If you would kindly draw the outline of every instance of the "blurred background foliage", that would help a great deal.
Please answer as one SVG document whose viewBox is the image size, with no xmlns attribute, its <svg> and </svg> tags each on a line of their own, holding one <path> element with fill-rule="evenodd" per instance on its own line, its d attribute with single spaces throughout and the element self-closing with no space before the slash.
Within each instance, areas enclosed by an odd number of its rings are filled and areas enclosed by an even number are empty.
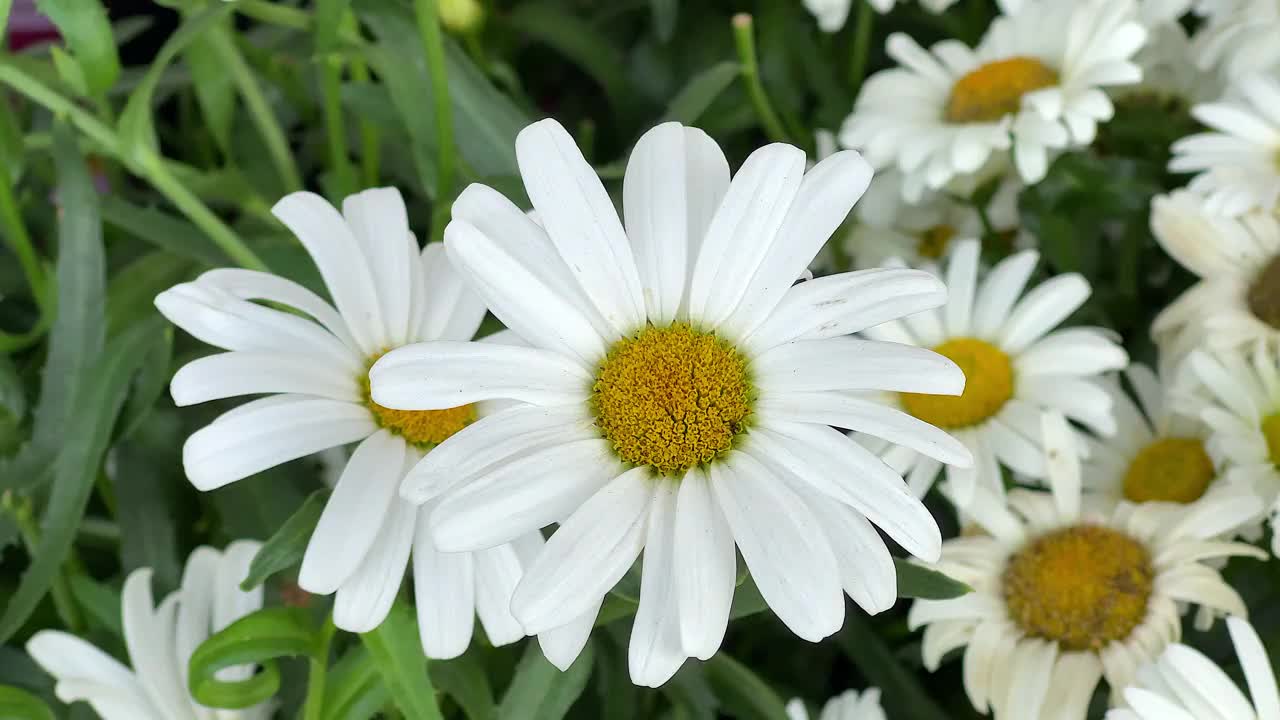
<svg viewBox="0 0 1280 720">
<path fill-rule="evenodd" d="M 942 17 L 903 3 L 885 17 L 861 10 L 840 34 L 822 34 L 798 0 L 426 0 L 208 1 L 100 4 L 94 0 L 40 0 L 39 8 L 51 23 L 30 29 L 31 3 L 0 0 L 10 42 L 0 59 L 0 499 L 0 681 L 53 703 L 51 683 L 19 649 L 36 628 L 65 627 L 122 656 L 118 588 L 129 570 L 153 566 L 158 595 L 175 588 L 186 556 L 197 544 L 270 537 L 283 526 L 297 537 L 278 541 L 278 573 L 268 581 L 269 604 L 295 608 L 289 620 L 317 629 L 324 609 L 292 585 L 289 565 L 317 510 L 305 498 L 323 487 L 324 458 L 297 461 L 213 492 L 199 494 L 183 478 L 180 454 L 184 437 L 229 406 L 221 402 L 177 410 L 165 391 L 173 369 L 209 349 L 161 323 L 151 301 L 158 292 L 213 266 L 233 265 L 270 270 L 322 291 L 318 275 L 300 246 L 268 212 L 281 195 L 307 187 L 335 200 L 362 187 L 393 184 L 404 194 L 420 241 L 439 239 L 451 199 L 469 182 L 484 182 L 525 203 L 515 163 L 514 136 L 530 120 L 552 115 L 569 127 L 612 191 L 617 193 L 629 148 L 642 132 L 663 119 L 698 125 L 720 142 L 734 165 L 765 141 L 788 141 L 813 152 L 815 128 L 839 129 L 864 74 L 887 65 L 882 43 L 888 32 L 905 31 L 925 44 L 948 36 L 975 42 L 997 10 L 990 0 L 966 0 Z M 782 700 L 799 695 L 814 704 L 846 688 L 880 685 L 894 720 L 972 718 L 955 662 L 931 678 L 920 667 L 919 640 L 905 629 L 905 604 L 875 619 L 852 610 L 841 633 L 818 646 L 796 639 L 745 590 L 722 652 L 710 663 L 691 662 L 660 691 L 632 687 L 626 672 L 627 622 L 603 623 L 580 662 L 563 675 L 542 660 L 532 643 L 494 649 L 478 638 L 465 658 L 429 665 L 445 718 L 780 718 Z M 1048 177 L 1019 198 L 1023 226 L 1040 239 L 1043 274 L 1081 271 L 1096 290 L 1075 321 L 1115 328 L 1138 360 L 1153 361 L 1146 327 L 1191 279 L 1158 249 L 1147 227 L 1150 197 L 1184 183 L 1165 172 L 1168 142 L 1193 126 L 1185 110 L 1125 100 L 1094 150 L 1059 157 Z M 411 619 L 397 611 L 378 641 L 338 637 L 330 693 L 349 692 L 340 717 L 406 714 L 392 683 L 368 675 L 369 654 L 393 657 Z M 1278 637 L 1277 566 L 1243 561 L 1230 572 L 1255 609 L 1263 637 Z M 282 706 L 297 708 L 305 691 L 305 661 L 282 663 Z M 439 84 L 447 81 L 452 132 L 440 127 Z M 948 535 L 957 530 L 945 505 L 931 501 Z M 1226 661 L 1232 653 L 1215 633 L 1210 654 Z M 432 41 L 436 9 L 444 12 L 446 35 Z M 1009 249 L 988 237 L 992 260 Z M 20 706 L 4 689 L 0 709 Z"/>
</svg>

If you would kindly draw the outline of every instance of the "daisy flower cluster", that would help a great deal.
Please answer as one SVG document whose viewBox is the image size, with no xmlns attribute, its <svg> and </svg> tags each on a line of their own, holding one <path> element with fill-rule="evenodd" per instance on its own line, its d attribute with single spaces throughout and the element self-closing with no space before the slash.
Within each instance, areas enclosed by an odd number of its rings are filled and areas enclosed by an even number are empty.
<svg viewBox="0 0 1280 720">
<path fill-rule="evenodd" d="M 243 1 L 192 8 L 116 114 L 104 64 L 111 16 L 46 9 L 74 53 L 55 46 L 48 74 L 0 57 L 0 84 L 53 113 L 27 134 L 0 121 L 0 155 L 15 177 L 48 175 L 45 159 L 8 163 L 14 147 L 54 155 L 57 276 L 27 237 L 19 194 L 0 181 L 0 229 L 20 263 L 0 278 L 0 325 L 25 314 L 4 296 L 19 274 L 30 284 L 31 339 L 0 330 L 0 408 L 0 552 L 21 541 L 31 562 L 0 610 L 0 640 L 23 643 L 0 663 L 0 716 L 55 718 L 44 702 L 83 703 L 104 720 L 649 718 L 808 720 L 1280 720 L 1270 613 L 1280 552 L 1280 5 L 1273 0 L 790 0 L 754 17 L 672 2 L 646 5 L 645 41 L 613 53 L 635 7 L 585 10 L 582 3 L 363 2 L 298 5 Z M 706 16 L 723 20 L 738 55 L 670 88 L 689 62 L 721 51 L 705 37 Z M 162 155 L 188 125 L 154 128 L 170 108 L 210 124 L 190 159 Z M 116 156 L 94 192 L 78 151 Z M 136 205 L 134 175 L 184 215 Z M 272 105 L 313 91 L 321 101 L 275 117 Z M 39 378 L 41 403 L 26 422 L 25 386 Z M 189 227 L 218 245 L 184 246 Z M 304 55 L 282 39 L 307 30 Z"/>
</svg>

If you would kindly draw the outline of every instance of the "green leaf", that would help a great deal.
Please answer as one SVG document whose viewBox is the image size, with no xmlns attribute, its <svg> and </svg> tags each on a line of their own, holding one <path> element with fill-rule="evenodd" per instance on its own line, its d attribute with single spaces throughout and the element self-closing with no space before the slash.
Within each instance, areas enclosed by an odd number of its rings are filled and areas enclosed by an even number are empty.
<svg viewBox="0 0 1280 720">
<path fill-rule="evenodd" d="M 145 350 L 165 328 L 157 316 L 131 328 L 110 343 L 91 371 L 94 383 L 82 391 L 72 421 L 65 427 L 65 435 L 54 470 L 52 488 L 43 516 L 40 542 L 16 592 L 12 594 L 0 620 L 0 642 L 7 640 L 20 628 L 46 593 L 70 550 L 111 437 L 111 432 Z"/>
<path fill-rule="evenodd" d="M 129 396 L 121 414 L 119 438 L 126 439 L 134 434 L 154 409 L 157 402 L 167 389 L 171 373 L 174 331 L 172 327 L 166 325 L 152 346 L 145 351 L 145 357 L 133 387 L 133 391 Z"/>
<path fill-rule="evenodd" d="M 152 568 L 156 585 L 164 590 L 178 586 L 182 563 L 177 553 L 178 541 L 172 507 L 174 500 L 175 478 L 167 464 L 157 463 L 157 455 L 141 442 L 130 441 L 119 445 L 115 453 L 115 468 L 112 474 L 121 536 L 120 555 L 122 569 L 127 573 L 142 567 Z"/>
<path fill-rule="evenodd" d="M 310 613 L 303 608 L 266 608 L 241 618 L 209 638 L 196 649 L 189 661 L 189 683 L 192 696 L 200 703 L 210 707 L 235 709 L 249 707 L 269 699 L 279 690 L 280 674 L 276 660 L 282 657 L 300 656 L 313 657 L 319 654 L 317 633 L 311 622 Z M 215 675 L 222 669 L 244 664 L 258 664 L 261 670 L 248 679 L 235 681 L 219 680 Z"/>
<path fill-rule="evenodd" d="M 141 208 L 114 195 L 103 198 L 101 211 L 103 219 L 107 224 L 120 229 L 171 254 L 190 259 L 205 265 L 224 265 L 228 258 L 203 233 L 193 225 L 156 208 Z"/>
<path fill-rule="evenodd" d="M 317 0 L 315 10 L 315 26 L 316 48 L 317 52 L 322 54 L 330 52 L 335 49 L 341 24 L 350 6 L 352 0 Z"/>
<path fill-rule="evenodd" d="M 677 121 L 687 125 L 693 125 L 720 95 L 732 85 L 741 72 L 738 62 L 723 61 L 693 76 L 670 102 L 663 117 L 663 121 Z"/>
<path fill-rule="evenodd" d="M 857 611 L 846 613 L 844 628 L 835 636 L 837 643 L 871 685 L 882 688 L 883 704 L 889 717 L 899 720 L 949 720 L 950 716 L 934 703 L 918 677 L 903 667 L 881 637 L 874 629 L 866 616 Z"/>
<path fill-rule="evenodd" d="M 465 715 L 471 720 L 492 720 L 497 709 L 492 688 L 483 666 L 472 652 L 453 659 L 433 661 L 430 666 L 433 683 L 441 692 L 450 697 L 461 707 Z"/>
<path fill-rule="evenodd" d="M 7 355 L 0 355 L 0 456 L 8 456 L 21 442 L 20 429 L 21 424 L 26 415 L 27 405 L 23 385 L 12 362 Z"/>
<path fill-rule="evenodd" d="M 898 596 L 902 597 L 935 600 L 942 600 L 956 598 L 972 592 L 972 588 L 941 573 L 904 559 L 894 557 L 897 578 Z"/>
<path fill-rule="evenodd" d="M 566 671 L 561 672 L 545 658 L 536 642 L 529 642 L 517 667 L 511 683 L 504 694 L 497 715 L 498 720 L 558 720 L 566 715 L 573 704 L 583 692 L 592 672 L 594 661 L 594 645 L 589 640 L 581 654 Z"/>
<path fill-rule="evenodd" d="M 650 8 L 655 34 L 662 43 L 668 43 L 673 37 L 679 15 L 679 0 L 650 0 Z"/>
<path fill-rule="evenodd" d="M 103 93 L 112 87 L 120 75 L 120 65 L 112 30 L 106 11 L 100 2 L 84 0 L 39 0 L 36 7 L 57 26 L 61 35 L 80 66 L 86 89 L 91 96 Z"/>
<path fill-rule="evenodd" d="M 69 584 L 77 605 L 84 610 L 97 625 L 109 631 L 117 638 L 123 638 L 123 630 L 121 618 L 121 602 L 120 593 L 108 586 L 94 580 L 86 575 L 77 573 L 71 576 Z"/>
<path fill-rule="evenodd" d="M 154 301 L 157 294 L 184 280 L 190 273 L 193 263 L 188 259 L 161 252 L 150 252 L 139 257 L 123 267 L 113 270 L 106 298 L 106 331 L 108 337 L 116 335 L 124 328 L 144 317 L 156 312 Z"/>
<path fill-rule="evenodd" d="M 736 588 L 731 606 L 730 614 L 731 620 L 759 613 L 768 609 L 768 605 L 761 594 L 753 579 L 748 575 L 742 583 Z"/>
<path fill-rule="evenodd" d="M 767 684 L 748 668 L 721 651 L 704 664 L 707 680 L 721 704 L 721 711 L 739 720 L 786 720 L 787 716 L 783 702 Z"/>
<path fill-rule="evenodd" d="M 220 59 L 218 50 L 210 34 L 202 33 L 193 39 L 182 53 L 183 62 L 192 76 L 192 85 L 205 124 L 224 154 L 229 152 L 232 126 L 236 107 L 235 87 L 232 76 L 227 71 Z M 229 16 L 218 20 L 219 27 L 230 27 Z"/>
<path fill-rule="evenodd" d="M 75 59 L 59 46 L 54 45 L 49 48 L 54 67 L 62 81 L 75 93 L 81 95 L 88 95 L 88 87 L 82 69 Z"/>
<path fill-rule="evenodd" d="M 44 702 L 28 692 L 12 686 L 0 685 L 0 720 L 55 720 L 55 716 L 50 708 Z"/>
<path fill-rule="evenodd" d="M 518 5 L 506 16 L 509 26 L 528 36 L 545 43 L 578 65 L 601 86 L 615 111 L 621 113 L 631 107 L 633 95 L 627 78 L 626 63 L 621 51 L 602 36 L 598 30 L 580 16 L 560 6 L 539 0 Z"/>
<path fill-rule="evenodd" d="M 355 645 L 344 656 L 328 670 L 323 706 L 323 720 L 363 720 L 374 717 L 390 700 L 390 695 L 367 651 L 362 645 Z"/>
<path fill-rule="evenodd" d="M 241 584 L 241 590 L 248 591 L 259 586 L 270 576 L 299 564 L 305 553 L 306 547 L 323 510 L 329 493 L 324 490 L 316 490 L 300 505 L 298 509 L 262 546 L 251 562 L 248 574 Z"/>
<path fill-rule="evenodd" d="M 372 657 L 395 703 L 405 717 L 417 720 L 429 720 L 443 718 L 434 698 L 435 693 L 430 679 L 413 609 L 404 603 L 397 602 L 381 625 L 372 631 L 361 635 L 362 641 Z"/>
</svg>

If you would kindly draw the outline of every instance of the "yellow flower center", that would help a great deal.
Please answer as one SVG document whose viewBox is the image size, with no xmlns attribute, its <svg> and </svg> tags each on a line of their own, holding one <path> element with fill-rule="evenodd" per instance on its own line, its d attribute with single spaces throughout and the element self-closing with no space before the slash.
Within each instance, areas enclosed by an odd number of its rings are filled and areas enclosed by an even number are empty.
<svg viewBox="0 0 1280 720">
<path fill-rule="evenodd" d="M 1261 429 L 1265 439 L 1268 451 L 1270 461 L 1280 469 L 1280 412 L 1269 415 L 1262 422 Z"/>
<path fill-rule="evenodd" d="M 667 327 L 649 326 L 616 342 L 602 362 L 592 389 L 596 424 L 623 460 L 634 465 L 647 465 L 664 474 L 679 474 L 696 465 L 707 463 L 730 449 L 736 436 L 745 429 L 754 395 L 744 358 L 733 346 L 713 334 L 702 332 L 680 322 Z"/>
<path fill-rule="evenodd" d="M 441 443 L 476 419 L 476 411 L 472 404 L 440 410 L 403 410 L 388 408 L 373 401 L 367 372 L 360 379 L 365 404 L 373 415 L 377 425 L 401 437 L 407 442 L 421 449 L 426 450 Z M 370 359 L 370 366 L 380 357 L 381 353 Z"/>
<path fill-rule="evenodd" d="M 1190 503 L 1200 498 L 1208 488 L 1215 475 L 1214 468 L 1201 440 L 1193 438 L 1161 438 L 1142 449 L 1127 469 L 1123 483 L 1124 497 L 1133 502 L 1156 502 Z"/>
<path fill-rule="evenodd" d="M 957 234 L 955 228 L 947 224 L 938 224 L 918 234 L 917 252 L 921 257 L 933 259 L 941 258 L 947 249 L 950 242 Z"/>
<path fill-rule="evenodd" d="M 1276 329 L 1280 329 L 1280 255 L 1270 261 L 1259 274 L 1247 292 L 1247 303 L 1250 310 L 1259 320 Z"/>
<path fill-rule="evenodd" d="M 1021 98 L 1027 93 L 1056 84 L 1059 77 L 1054 70 L 1035 58 L 1027 57 L 1014 57 L 985 64 L 961 77 L 952 88 L 945 111 L 945 119 L 952 123 L 994 122 L 1007 115 L 1017 112 L 1020 107 Z"/>
<path fill-rule="evenodd" d="M 1091 525 L 1079 525 L 1055 531 L 1031 541 L 1009 559 L 1002 578 L 1004 599 L 1010 617 L 1028 635 L 1054 641 L 1067 651 L 1099 651 L 1112 642 L 1125 639 L 1145 619 L 1155 574 L 1147 548 L 1129 536 L 1108 528 Z"/>
<path fill-rule="evenodd" d="M 972 338 L 954 338 L 932 349 L 955 362 L 965 374 L 966 382 L 963 394 L 958 396 L 904 393 L 900 396 L 905 410 L 917 418 L 944 429 L 955 429 L 976 425 L 995 415 L 1013 395 L 1014 383 L 1013 367 L 1010 358 L 1001 350 L 988 342 Z"/>
</svg>

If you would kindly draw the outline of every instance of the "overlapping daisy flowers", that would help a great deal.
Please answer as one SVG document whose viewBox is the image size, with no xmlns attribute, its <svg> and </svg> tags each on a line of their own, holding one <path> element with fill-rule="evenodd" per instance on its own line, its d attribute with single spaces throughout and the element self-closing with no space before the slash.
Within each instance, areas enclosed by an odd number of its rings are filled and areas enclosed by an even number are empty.
<svg viewBox="0 0 1280 720">
<path fill-rule="evenodd" d="M 633 682 L 661 686 L 690 658 L 708 659 L 721 647 L 737 587 L 751 581 L 774 614 L 800 638 L 817 642 L 842 627 L 848 597 L 869 614 L 896 604 L 895 547 L 972 588 L 956 599 L 915 601 L 908 622 L 923 631 L 924 666 L 958 660 L 972 706 L 1000 718 L 1082 720 L 1104 678 L 1116 720 L 1280 719 L 1275 680 L 1241 598 L 1219 572 L 1228 557 L 1270 557 L 1257 543 L 1280 492 L 1280 70 L 1254 24 L 1269 16 L 1242 0 L 1200 3 L 1201 34 L 1189 39 L 1178 22 L 1190 2 L 1011 0 L 975 48 L 950 39 L 926 49 L 902 33 L 889 36 L 886 51 L 900 66 L 870 76 L 838 138 L 845 148 L 809 164 L 800 148 L 774 143 L 752 153 L 734 173 L 715 141 L 699 129 L 663 123 L 640 137 L 628 159 L 619 209 L 566 130 L 549 119 L 521 131 L 515 148 L 531 211 L 484 185 L 471 185 L 455 201 L 443 242 L 419 248 L 396 190 L 375 188 L 345 199 L 341 211 L 309 192 L 286 196 L 273 210 L 310 253 L 328 289 L 328 300 L 283 277 L 243 270 L 215 270 L 160 294 L 155 303 L 174 324 L 222 351 L 190 362 L 172 380 L 178 405 L 259 394 L 189 437 L 182 456 L 192 484 L 209 490 L 324 449 L 353 446 L 309 544 L 298 581 L 307 592 L 333 594 L 336 625 L 360 633 L 382 622 L 410 567 L 423 649 L 430 658 L 454 657 L 469 647 L 476 617 L 493 645 L 535 635 L 548 659 L 563 669 L 582 651 L 606 596 L 629 572 L 641 576 L 628 656 Z M 1159 242 L 1201 280 L 1161 314 L 1151 330 L 1161 350 L 1156 369 L 1133 363 L 1111 330 L 1065 324 L 1092 294 L 1082 275 L 1043 275 L 1033 236 L 1019 229 L 1011 197 L 1042 178 L 1057 152 L 1088 146 L 1125 92 L 1167 93 L 1187 101 L 1207 130 L 1174 144 L 1171 170 L 1196 172 L 1187 188 L 1155 201 L 1150 222 Z M 1249 683 L 1251 702 L 1204 656 L 1177 643 L 1190 611 L 1201 629 L 1225 614 Z M 875 689 L 834 699 L 821 717 L 884 718 Z M 931 492 L 948 499 L 965 531 L 946 541 L 921 499 Z M 845 245 L 861 270 L 811 276 L 828 242 Z M 976 237 L 995 217 L 1012 248 L 992 262 Z M 826 30 L 842 24 L 849 2 L 809 2 Z M 990 179 L 1002 188 L 983 209 L 958 200 Z M 57 637 L 33 640 L 33 653 L 50 668 Z M 506 329 L 477 337 L 487 312 Z M 1226 90 L 1205 101 L 1203 78 Z"/>
</svg>

